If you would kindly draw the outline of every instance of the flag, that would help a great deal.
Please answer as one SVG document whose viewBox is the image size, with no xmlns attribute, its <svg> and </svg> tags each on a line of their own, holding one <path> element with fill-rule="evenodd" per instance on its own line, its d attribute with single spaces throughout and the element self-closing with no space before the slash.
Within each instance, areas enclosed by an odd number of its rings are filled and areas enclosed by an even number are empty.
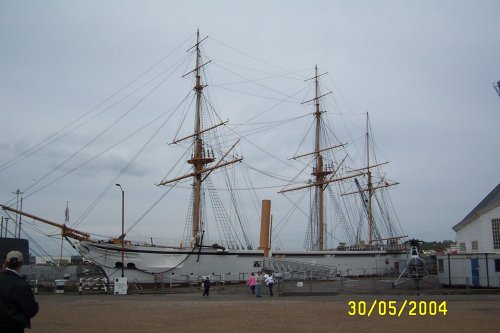
<svg viewBox="0 0 500 333">
<path fill-rule="evenodd" d="M 65 210 L 65 223 L 69 222 L 69 209 L 68 202 Z"/>
</svg>

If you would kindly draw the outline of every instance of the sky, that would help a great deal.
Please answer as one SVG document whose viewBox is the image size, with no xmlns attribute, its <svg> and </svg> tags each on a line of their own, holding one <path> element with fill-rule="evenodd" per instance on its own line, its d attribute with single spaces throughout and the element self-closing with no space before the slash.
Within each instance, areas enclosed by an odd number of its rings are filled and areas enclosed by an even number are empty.
<svg viewBox="0 0 500 333">
<path fill-rule="evenodd" d="M 403 230 L 411 237 L 427 241 L 455 239 L 452 227 L 463 219 L 500 181 L 500 99 L 492 85 L 500 79 L 500 19 L 500 2 L 494 1 L 84 1 L 0 1 L 0 166 L 0 202 L 13 204 L 17 188 L 24 192 L 23 209 L 37 215 L 62 222 L 67 201 L 73 220 L 81 215 L 108 184 L 121 183 L 126 193 L 128 222 L 136 220 L 166 190 L 153 185 L 162 180 L 174 158 L 169 144 L 176 135 L 174 126 L 167 125 L 118 180 L 114 178 L 166 118 L 161 116 L 181 101 L 190 89 L 191 80 L 180 77 L 194 67 L 186 51 L 193 45 L 197 28 L 207 38 L 202 47 L 212 61 L 207 67 L 210 93 L 221 117 L 237 124 L 262 113 L 254 122 L 276 121 L 298 117 L 312 111 L 299 103 L 313 97 L 304 80 L 314 75 L 314 66 L 318 64 L 326 90 L 333 91 L 326 105 L 340 136 L 356 141 L 363 128 L 365 112 L 369 112 L 371 124 L 381 159 L 391 161 L 386 167 L 387 177 L 401 184 L 390 189 L 391 198 Z M 114 186 L 105 193 L 102 202 L 79 227 L 103 235 L 118 234 L 120 219 L 120 191 Z M 289 125 L 251 137 L 254 143 L 284 160 L 295 152 L 306 127 L 294 121 Z M 152 221 L 177 218 L 179 195 L 169 195 L 135 232 L 142 237 L 151 234 L 175 238 L 183 228 L 185 213 L 179 214 L 182 223 L 156 226 Z M 89 119 L 100 110 L 107 110 L 54 143 L 7 167 L 7 163 L 24 151 L 78 119 Z M 290 176 L 298 170 L 275 160 L 250 144 L 242 143 L 246 160 L 254 159 L 253 165 L 270 172 L 286 169 Z M 276 218 L 287 212 L 273 188 L 272 193 L 258 190 L 260 199 L 272 197 Z M 296 237 L 298 225 L 280 237 L 280 244 L 303 242 Z M 129 133 L 150 122 L 148 127 L 122 144 L 106 150 Z M 64 178 L 56 178 L 104 150 L 104 154 Z M 40 238 L 39 242 L 54 252 L 57 246 Z M 354 132 L 343 132 L 342 124 L 354 125 Z M 128 94 L 134 95 L 116 107 L 112 105 Z M 254 186 L 263 186 L 268 181 L 255 177 Z M 257 240 L 258 226 L 252 222 L 252 232 Z M 169 79 L 163 83 L 154 78 L 156 74 Z M 79 150 L 79 154 L 66 163 L 59 165 Z M 93 148 L 84 146 L 94 137 Z M 251 211 L 257 206 L 247 202 Z M 116 120 L 119 124 L 106 130 Z"/>
</svg>

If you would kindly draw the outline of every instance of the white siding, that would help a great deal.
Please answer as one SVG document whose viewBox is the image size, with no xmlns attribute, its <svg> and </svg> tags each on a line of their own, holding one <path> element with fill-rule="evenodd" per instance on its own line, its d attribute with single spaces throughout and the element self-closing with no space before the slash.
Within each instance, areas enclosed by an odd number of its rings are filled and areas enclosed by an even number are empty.
<svg viewBox="0 0 500 333">
<path fill-rule="evenodd" d="M 470 253 L 472 248 L 471 245 L 472 241 L 477 240 L 479 243 L 479 248 L 477 252 L 484 253 L 500 253 L 500 250 L 493 250 L 493 240 L 491 220 L 496 218 L 500 218 L 500 206 L 482 215 L 477 219 L 456 232 L 457 241 L 458 243 L 463 242 L 466 244 L 466 252 Z"/>
<path fill-rule="evenodd" d="M 483 227 L 483 224 L 480 218 L 462 228 L 456 234 L 458 243 L 465 243 L 466 247 L 466 253 L 471 252 L 471 242 L 476 239 L 479 243 L 479 252 L 483 252 L 484 243 L 484 239 L 482 231 Z"/>
<path fill-rule="evenodd" d="M 500 253 L 500 250 L 494 250 L 493 244 L 492 225 L 492 219 L 500 219 L 500 207 L 496 207 L 498 208 L 493 209 L 482 216 L 482 218 L 484 221 L 483 233 L 484 243 L 484 252 L 495 253 Z M 481 244 L 480 247 L 481 249 Z"/>
<path fill-rule="evenodd" d="M 480 287 L 500 288 L 500 272 L 495 272 L 495 260 L 500 260 L 500 255 L 496 254 L 485 255 L 485 254 L 470 255 L 470 254 L 465 255 L 459 254 L 460 255 L 437 256 L 437 261 L 442 260 L 443 265 L 441 266 L 442 270 L 438 270 L 438 277 L 440 285 L 465 286 L 473 286 L 473 282 L 471 264 L 471 260 L 475 258 L 478 259 L 478 282 Z"/>
</svg>

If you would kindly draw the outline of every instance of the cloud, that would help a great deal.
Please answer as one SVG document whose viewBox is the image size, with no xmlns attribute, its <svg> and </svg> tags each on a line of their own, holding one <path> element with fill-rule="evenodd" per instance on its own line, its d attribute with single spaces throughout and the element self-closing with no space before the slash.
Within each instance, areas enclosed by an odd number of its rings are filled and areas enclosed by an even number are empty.
<svg viewBox="0 0 500 333">
<path fill-rule="evenodd" d="M 394 204 L 402 225 L 411 237 L 443 239 L 452 238 L 451 227 L 467 214 L 499 181 L 500 156 L 498 97 L 490 84 L 500 79 L 497 57 L 500 47 L 497 36 L 499 4 L 446 1 L 431 4 L 380 2 L 317 2 L 317 6 L 282 1 L 247 3 L 221 1 L 214 4 L 151 2 L 140 4 L 125 1 L 119 6 L 109 3 L 60 3 L 51 1 L 42 4 L 7 3 L 0 13 L 0 35 L 3 45 L 0 61 L 3 65 L 0 83 L 1 98 L 0 165 L 96 107 L 76 129 L 53 144 L 0 173 L 1 201 L 8 202 L 17 188 L 25 189 L 61 164 L 40 186 L 52 182 L 46 189 L 26 200 L 26 205 L 45 216 L 60 218 L 61 208 L 69 198 L 75 216 L 81 215 L 118 175 L 129 199 L 131 220 L 139 218 L 166 189 L 154 186 L 178 161 L 185 163 L 189 156 L 179 157 L 177 148 L 165 144 L 175 137 L 188 108 L 174 108 L 191 89 L 191 79 L 179 79 L 192 69 L 195 63 L 187 51 L 197 29 L 209 37 L 202 45 L 207 60 L 213 60 L 206 68 L 210 107 L 215 107 L 222 120 L 230 119 L 230 129 L 245 131 L 244 122 L 261 123 L 284 120 L 313 112 L 313 107 L 298 104 L 312 97 L 313 91 L 307 87 L 315 65 L 329 74 L 321 77 L 324 91 L 333 91 L 323 109 L 340 141 L 349 141 L 353 158 L 362 157 L 364 114 L 369 111 L 380 160 L 389 160 L 386 177 L 402 183 L 392 190 Z M 306 117 L 248 136 L 240 142 L 245 161 L 262 171 L 295 177 L 304 165 L 287 160 L 296 151 L 307 152 L 309 140 L 299 143 L 313 118 Z M 169 195 L 145 220 L 145 228 L 159 220 L 161 231 L 183 228 L 186 213 L 176 210 L 189 199 L 189 181 L 180 195 Z M 106 208 L 115 204 L 117 194 L 108 189 L 97 208 L 82 225 L 104 233 L 113 231 L 116 211 Z M 289 210 L 289 201 L 273 189 L 258 191 L 260 197 L 272 197 L 277 220 Z M 308 222 L 298 217 L 289 221 L 291 231 L 278 236 L 283 243 L 303 244 L 295 239 Z M 263 177 L 261 173 L 250 171 L 254 186 L 279 186 L 283 181 Z M 256 205 L 246 198 L 245 206 L 252 216 L 252 232 L 258 235 Z M 177 47 L 177 51 L 144 76 L 140 75 Z M 190 118 L 185 118 L 185 127 L 177 136 L 187 135 L 193 128 Z M 153 91 L 154 87 L 174 69 L 178 61 L 178 68 L 165 83 Z M 222 145 L 227 148 L 237 139 L 234 135 Z M 125 172 L 124 167 L 142 149 L 141 153 Z M 144 128 L 128 140 L 124 138 L 140 128 Z M 165 127 L 159 126 L 172 114 Z M 168 221 L 161 213 L 169 210 Z M 61 165 L 67 159 L 80 150 L 77 155 Z M 165 70 L 157 79 L 147 82 Z"/>
</svg>

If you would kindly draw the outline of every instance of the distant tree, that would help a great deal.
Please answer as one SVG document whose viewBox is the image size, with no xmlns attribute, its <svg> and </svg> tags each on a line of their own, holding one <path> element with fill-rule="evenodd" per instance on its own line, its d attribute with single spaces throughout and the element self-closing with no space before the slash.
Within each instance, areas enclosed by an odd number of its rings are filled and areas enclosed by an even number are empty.
<svg viewBox="0 0 500 333">
<path fill-rule="evenodd" d="M 421 246 L 423 251 L 428 251 L 432 250 L 438 252 L 445 252 L 451 245 L 455 243 L 454 241 L 448 240 L 443 240 L 445 241 L 436 242 L 438 241 L 426 242 L 424 241 Z"/>
</svg>

